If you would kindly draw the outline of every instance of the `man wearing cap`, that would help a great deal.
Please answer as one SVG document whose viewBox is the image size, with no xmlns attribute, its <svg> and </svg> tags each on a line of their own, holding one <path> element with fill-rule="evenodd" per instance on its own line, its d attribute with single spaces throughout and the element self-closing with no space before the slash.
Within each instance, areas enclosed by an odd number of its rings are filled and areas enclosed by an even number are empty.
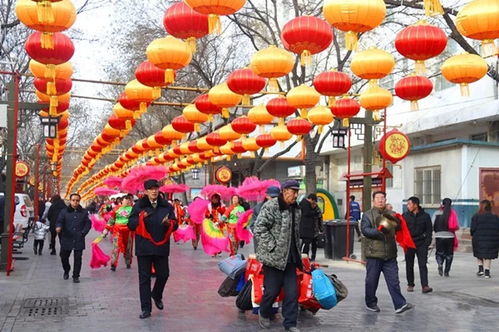
<svg viewBox="0 0 499 332">
<path fill-rule="evenodd" d="M 152 307 L 151 298 L 159 310 L 163 310 L 164 306 L 162 300 L 163 291 L 169 276 L 169 263 L 168 258 L 170 249 L 170 245 L 169 241 L 171 233 L 178 228 L 178 226 L 172 205 L 159 196 L 159 189 L 160 185 L 157 180 L 148 180 L 144 182 L 145 196 L 136 202 L 129 218 L 128 226 L 131 231 L 135 231 L 135 241 L 136 245 L 135 254 L 137 258 L 139 277 L 139 287 L 141 306 L 142 311 L 139 318 L 143 319 L 151 316 L 151 311 Z M 151 271 L 153 264 L 156 271 L 156 280 L 153 288 L 151 292 Z"/>
<path fill-rule="evenodd" d="M 297 327 L 298 305 L 298 292 L 296 274 L 296 268 L 302 269 L 299 234 L 301 213 L 299 207 L 296 202 L 300 184 L 295 180 L 287 180 L 282 185 L 282 194 L 264 204 L 258 215 L 255 226 L 255 237 L 258 242 L 256 255 L 258 260 L 263 264 L 264 282 L 264 293 L 260 304 L 259 323 L 260 327 L 266 329 L 271 328 L 272 306 L 281 289 L 284 288 L 284 298 L 282 306 L 282 312 L 284 319 L 283 324 L 286 331 L 299 331 Z"/>
</svg>

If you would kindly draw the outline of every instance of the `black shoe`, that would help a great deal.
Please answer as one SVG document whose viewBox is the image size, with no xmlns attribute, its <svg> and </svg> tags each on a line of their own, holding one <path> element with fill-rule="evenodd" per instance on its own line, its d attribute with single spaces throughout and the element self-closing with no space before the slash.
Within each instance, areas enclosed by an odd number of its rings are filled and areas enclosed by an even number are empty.
<svg viewBox="0 0 499 332">
<path fill-rule="evenodd" d="M 40 251 L 39 250 L 38 255 L 42 255 L 42 252 Z"/>
<path fill-rule="evenodd" d="M 131 264 L 126 264 L 126 268 L 129 269 L 131 268 Z"/>
<path fill-rule="evenodd" d="M 372 306 L 367 306 L 366 304 L 366 308 L 368 311 L 375 312 L 380 312 L 380 308 L 376 305 Z"/>
<path fill-rule="evenodd" d="M 440 276 L 443 276 L 443 268 L 440 264 L 438 267 L 438 272 Z"/>
<path fill-rule="evenodd" d="M 115 266 L 111 266 L 111 271 L 116 271 L 116 267 Z"/>
<path fill-rule="evenodd" d="M 34 249 L 34 255 L 37 255 L 38 253 L 36 249 Z"/>
<path fill-rule="evenodd" d="M 73 280 L 74 283 L 80 283 L 79 277 L 74 277 Z"/>
<path fill-rule="evenodd" d="M 444 272 L 444 276 L 446 277 L 449 277 L 449 272 Z"/>
<path fill-rule="evenodd" d="M 164 309 L 164 305 L 162 301 L 163 300 L 158 300 L 153 298 L 153 301 L 155 305 L 159 310 L 163 310 Z"/>
<path fill-rule="evenodd" d="M 140 319 L 145 319 L 151 317 L 151 313 L 147 311 L 143 311 L 139 316 Z"/>
<path fill-rule="evenodd" d="M 56 251 L 54 250 L 53 249 L 50 253 L 50 255 L 56 255 Z"/>
<path fill-rule="evenodd" d="M 64 273 L 63 278 L 65 280 L 67 280 L 69 277 L 69 273 Z"/>
<path fill-rule="evenodd" d="M 403 313 L 404 312 L 412 309 L 413 308 L 412 304 L 408 303 L 405 304 L 405 305 L 400 308 L 395 310 L 396 313 L 399 314 Z"/>
</svg>

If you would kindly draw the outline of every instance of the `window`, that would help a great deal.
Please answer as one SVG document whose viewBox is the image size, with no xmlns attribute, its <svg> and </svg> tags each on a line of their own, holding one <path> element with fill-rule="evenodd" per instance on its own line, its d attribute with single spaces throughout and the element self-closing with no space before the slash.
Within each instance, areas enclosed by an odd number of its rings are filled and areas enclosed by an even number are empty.
<svg viewBox="0 0 499 332">
<path fill-rule="evenodd" d="M 474 141 L 479 141 L 486 142 L 488 141 L 487 137 L 487 133 L 478 133 L 480 134 L 475 134 L 470 136 L 471 140 Z"/>
<path fill-rule="evenodd" d="M 421 201 L 421 205 L 439 205 L 441 198 L 441 171 L 440 166 L 435 167 L 419 168 L 415 169 L 414 184 L 414 189 L 415 194 Z"/>
</svg>

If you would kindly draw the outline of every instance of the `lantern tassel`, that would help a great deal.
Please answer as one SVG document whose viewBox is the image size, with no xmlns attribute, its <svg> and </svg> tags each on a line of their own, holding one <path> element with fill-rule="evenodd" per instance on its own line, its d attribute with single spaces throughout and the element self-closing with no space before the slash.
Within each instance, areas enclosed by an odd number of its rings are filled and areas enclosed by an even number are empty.
<svg viewBox="0 0 499 332">
<path fill-rule="evenodd" d="M 342 126 L 345 127 L 349 127 L 349 125 L 350 123 L 348 118 L 344 118 L 343 120 L 342 118 Z"/>
<path fill-rule="evenodd" d="M 278 125 L 280 125 L 284 126 L 285 124 L 285 118 L 279 118 Z"/>
<path fill-rule="evenodd" d="M 358 43 L 358 36 L 356 32 L 352 31 L 348 31 L 345 35 L 345 45 L 346 49 L 350 51 L 354 51 L 357 49 Z"/>
<path fill-rule="evenodd" d="M 441 5 L 439 0 L 424 0 L 424 7 L 426 16 L 434 16 L 444 14 L 444 11 Z"/>
<path fill-rule="evenodd" d="M 161 96 L 161 87 L 157 86 L 155 87 L 153 87 L 153 93 L 152 97 L 155 99 L 159 99 Z"/>
<path fill-rule="evenodd" d="M 328 99 L 328 107 L 333 107 L 336 103 L 336 98 L 333 96 L 329 96 Z"/>
<path fill-rule="evenodd" d="M 52 81 L 48 81 L 50 82 L 47 82 L 46 90 L 46 94 L 49 95 L 56 95 L 57 93 L 57 91 L 55 83 Z"/>
<path fill-rule="evenodd" d="M 221 26 L 220 17 L 217 15 L 213 14 L 209 14 L 208 20 L 209 26 L 209 33 L 217 34 L 221 34 Z"/>
<path fill-rule="evenodd" d="M 417 100 L 413 100 L 412 102 L 411 100 L 411 111 L 418 111 L 419 109 L 418 101 Z"/>
<path fill-rule="evenodd" d="M 417 74 L 425 74 L 427 70 L 425 63 L 423 60 L 417 60 L 415 64 L 415 70 Z"/>
<path fill-rule="evenodd" d="M 461 96 L 465 96 L 466 97 L 470 96 L 470 94 L 469 85 L 466 83 L 462 83 L 461 82 L 460 87 Z"/>
<path fill-rule="evenodd" d="M 228 117 L 229 119 L 230 114 L 229 109 L 225 108 L 223 108 L 222 111 L 222 117 L 227 119 Z"/>
<path fill-rule="evenodd" d="M 194 126 L 194 130 L 195 132 L 199 132 L 201 129 L 200 125 L 199 123 L 195 123 Z"/>
<path fill-rule="evenodd" d="M 41 48 L 46 49 L 54 49 L 54 46 L 53 33 L 49 33 L 43 32 L 40 38 L 40 42 Z"/>
<path fill-rule="evenodd" d="M 140 106 L 139 110 L 141 114 L 146 112 L 147 110 L 147 104 L 145 102 L 142 102 L 141 101 Z"/>
<path fill-rule="evenodd" d="M 196 38 L 194 37 L 190 37 L 186 39 L 186 41 L 190 48 L 193 54 L 194 53 L 197 51 L 197 47 Z"/>
<path fill-rule="evenodd" d="M 226 155 L 226 159 L 227 161 L 231 161 L 231 156 L 230 155 Z"/>
<path fill-rule="evenodd" d="M 379 111 L 375 110 L 377 111 L 373 111 L 373 120 L 375 121 L 379 121 L 381 120 L 381 116 Z"/>
<path fill-rule="evenodd" d="M 55 65 L 51 64 L 49 64 L 45 66 L 44 75 L 45 78 L 54 80 L 56 75 L 56 69 Z"/>
<path fill-rule="evenodd" d="M 488 39 L 487 40 L 483 40 L 481 44 L 481 53 L 482 57 L 486 58 L 491 57 L 498 55 L 498 50 L 494 42 L 494 40 Z"/>
<path fill-rule="evenodd" d="M 296 141 L 299 142 L 302 140 L 302 135 L 297 135 L 296 137 Z"/>
<path fill-rule="evenodd" d="M 301 53 L 300 62 L 301 66 L 305 67 L 311 65 L 312 63 L 312 55 L 309 50 L 305 50 Z"/>
<path fill-rule="evenodd" d="M 323 131 L 323 127 L 325 127 L 323 125 L 319 125 L 317 129 L 317 133 L 320 135 L 321 135 Z"/>
<path fill-rule="evenodd" d="M 132 128 L 131 120 L 126 120 L 125 123 L 125 127 L 128 131 L 129 130 Z"/>
<path fill-rule="evenodd" d="M 141 115 L 140 111 L 134 111 L 133 113 L 133 117 L 135 120 L 139 119 Z"/>
<path fill-rule="evenodd" d="M 49 111 L 49 115 L 51 116 L 55 116 L 57 111 L 58 103 L 58 97 L 56 96 L 51 96 L 50 98 Z"/>
<path fill-rule="evenodd" d="M 259 125 L 259 132 L 260 134 L 264 134 L 265 132 L 265 126 L 263 125 Z"/>
<path fill-rule="evenodd" d="M 37 7 L 37 12 L 38 20 L 43 24 L 49 24 L 54 22 L 55 21 L 52 8 L 51 1 L 41 1 L 43 2 L 38 2 Z"/>
<path fill-rule="evenodd" d="M 306 119 L 308 114 L 308 110 L 304 108 L 302 109 L 300 109 L 300 117 L 304 119 Z"/>
<path fill-rule="evenodd" d="M 268 89 L 267 87 L 268 92 L 273 93 L 280 92 L 279 85 L 277 78 L 270 78 L 268 84 Z"/>
<path fill-rule="evenodd" d="M 175 80 L 175 71 L 172 69 L 166 69 L 165 72 L 165 78 L 164 82 L 168 84 L 170 84 L 174 82 Z"/>
<path fill-rule="evenodd" d="M 242 98 L 242 105 L 245 106 L 251 106 L 251 102 L 250 95 L 246 94 L 244 94 Z"/>
</svg>

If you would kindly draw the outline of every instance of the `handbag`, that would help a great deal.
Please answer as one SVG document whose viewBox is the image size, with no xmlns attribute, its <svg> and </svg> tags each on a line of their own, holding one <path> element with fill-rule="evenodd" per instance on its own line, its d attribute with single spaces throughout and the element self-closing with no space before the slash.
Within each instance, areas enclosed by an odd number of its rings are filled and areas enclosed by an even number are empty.
<svg viewBox="0 0 499 332">
<path fill-rule="evenodd" d="M 237 274 L 235 279 L 229 278 L 231 277 L 226 277 L 225 279 L 220 286 L 218 290 L 218 294 L 222 297 L 224 297 L 237 296 L 243 287 L 244 285 L 244 269 Z"/>
<path fill-rule="evenodd" d="M 316 243 L 318 248 L 324 248 L 325 246 L 326 241 L 326 237 L 324 233 L 319 233 L 319 234 L 316 239 Z"/>
<path fill-rule="evenodd" d="M 253 308 L 251 296 L 253 286 L 252 277 L 250 277 L 250 278 L 246 283 L 240 292 L 236 299 L 236 306 L 240 309 L 245 311 L 254 309 Z"/>
<path fill-rule="evenodd" d="M 348 295 L 348 290 L 344 283 L 339 280 L 335 274 L 333 274 L 326 276 L 329 278 L 335 289 L 336 293 L 337 302 L 339 302 L 345 299 Z"/>
<path fill-rule="evenodd" d="M 336 291 L 333 285 L 330 280 L 321 269 L 315 269 L 312 273 L 312 280 L 313 292 L 315 297 L 323 309 L 330 309 L 334 307 L 337 303 Z"/>
<path fill-rule="evenodd" d="M 231 256 L 219 262 L 218 265 L 219 269 L 229 277 L 229 278 L 234 279 L 237 273 L 246 267 L 246 260 L 245 260 L 243 255 L 241 254 L 236 254 L 238 255 Z"/>
</svg>

